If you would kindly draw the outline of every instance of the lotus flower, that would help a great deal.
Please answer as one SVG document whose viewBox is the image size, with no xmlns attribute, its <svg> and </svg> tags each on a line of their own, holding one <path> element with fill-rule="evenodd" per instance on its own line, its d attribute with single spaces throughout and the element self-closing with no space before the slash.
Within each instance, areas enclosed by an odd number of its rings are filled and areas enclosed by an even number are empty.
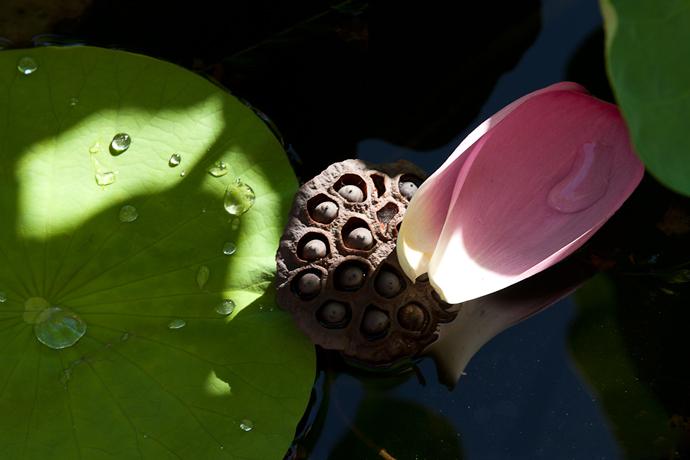
<svg viewBox="0 0 690 460">
<path fill-rule="evenodd" d="M 498 291 L 540 272 L 562 260 L 586 242 L 618 209 L 638 185 L 645 169 L 633 152 L 626 127 L 617 107 L 592 97 L 579 84 L 562 82 L 531 93 L 512 103 L 484 122 L 465 139 L 442 166 L 420 187 L 409 205 L 398 238 L 397 253 L 403 270 L 413 280 L 425 273 L 440 296 L 449 303 L 461 303 Z"/>
</svg>

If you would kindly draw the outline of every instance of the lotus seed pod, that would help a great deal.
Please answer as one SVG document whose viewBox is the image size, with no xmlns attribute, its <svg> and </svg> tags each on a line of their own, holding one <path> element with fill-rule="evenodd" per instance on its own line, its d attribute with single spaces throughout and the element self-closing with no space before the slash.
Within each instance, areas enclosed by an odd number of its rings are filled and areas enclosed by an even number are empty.
<svg viewBox="0 0 690 460">
<path fill-rule="evenodd" d="M 359 227 L 354 229 L 347 235 L 345 243 L 347 247 L 354 249 L 366 250 L 372 247 L 373 243 L 373 236 L 370 230 L 363 227 Z"/>
<path fill-rule="evenodd" d="M 314 239 L 306 243 L 303 249 L 302 254 L 302 258 L 306 260 L 313 260 L 325 257 L 327 252 L 327 248 L 325 243 L 318 239 Z"/>
<path fill-rule="evenodd" d="M 345 185 L 338 190 L 338 194 L 348 201 L 351 202 L 360 202 L 364 201 L 364 194 L 362 190 L 358 187 L 354 185 Z"/>
<path fill-rule="evenodd" d="M 413 196 L 416 192 L 418 188 L 414 182 L 408 181 L 404 181 L 399 183 L 399 188 L 400 192 L 407 200 L 411 200 Z"/>
<path fill-rule="evenodd" d="M 355 289 L 359 287 L 364 283 L 365 273 L 360 267 L 354 266 L 348 266 L 341 270 L 340 270 L 336 276 L 339 278 L 337 280 L 339 285 L 346 289 Z"/>
<path fill-rule="evenodd" d="M 367 311 L 364 316 L 361 327 L 363 333 L 368 336 L 379 336 L 384 333 L 388 329 L 390 322 L 387 314 L 380 310 L 371 308 Z"/>
<path fill-rule="evenodd" d="M 331 301 L 323 305 L 318 312 L 319 319 L 327 326 L 332 327 L 341 325 L 347 319 L 347 306 L 341 302 Z"/>
<path fill-rule="evenodd" d="M 403 161 L 385 165 L 372 165 L 360 160 L 348 160 L 331 165 L 320 174 L 303 184 L 296 195 L 277 255 L 277 299 L 280 306 L 290 312 L 299 328 L 316 344 L 326 349 L 339 351 L 347 359 L 362 365 L 385 367 L 419 354 L 438 339 L 441 325 L 450 321 L 457 316 L 459 310 L 450 308 L 436 296 L 430 283 L 408 280 L 398 262 L 395 249 L 398 228 L 409 203 L 408 197 L 402 194 L 413 188 L 404 183 L 420 184 L 425 174 L 410 163 Z"/>
<path fill-rule="evenodd" d="M 419 331 L 424 328 L 426 321 L 426 316 L 423 309 L 418 304 L 410 303 L 401 308 L 398 312 L 398 316 L 397 316 L 399 324 L 406 329 L 413 331 Z"/>
<path fill-rule="evenodd" d="M 313 273 L 306 273 L 300 277 L 298 281 L 298 290 L 300 294 L 308 296 L 316 294 L 321 290 L 321 278 L 317 274 Z"/>
<path fill-rule="evenodd" d="M 375 284 L 375 288 L 378 293 L 384 297 L 389 298 L 393 297 L 401 291 L 402 285 L 399 277 L 390 271 L 386 270 L 382 270 L 376 279 Z"/>
<path fill-rule="evenodd" d="M 313 213 L 313 219 L 318 222 L 322 223 L 327 224 L 333 221 L 336 217 L 338 213 L 338 206 L 334 203 L 330 201 L 325 201 L 315 206 Z"/>
</svg>

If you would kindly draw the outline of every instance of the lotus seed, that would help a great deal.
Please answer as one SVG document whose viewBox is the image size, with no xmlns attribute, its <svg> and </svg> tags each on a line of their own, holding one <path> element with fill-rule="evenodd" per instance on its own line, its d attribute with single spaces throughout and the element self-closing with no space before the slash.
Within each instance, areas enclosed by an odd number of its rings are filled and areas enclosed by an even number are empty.
<svg viewBox="0 0 690 460">
<path fill-rule="evenodd" d="M 362 331 L 369 336 L 378 336 L 384 333 L 388 328 L 390 321 L 386 313 L 377 309 L 371 309 L 365 313 L 362 323 Z"/>
<path fill-rule="evenodd" d="M 346 318 L 347 314 L 347 306 L 341 302 L 331 301 L 322 306 L 319 312 L 319 319 L 323 322 L 329 325 L 336 325 L 343 322 Z"/>
<path fill-rule="evenodd" d="M 418 331 L 424 328 L 426 321 L 426 316 L 424 310 L 419 305 L 410 303 L 401 308 L 398 312 L 398 321 L 403 328 L 414 331 Z"/>
<path fill-rule="evenodd" d="M 313 273 L 307 273 L 299 278 L 298 283 L 298 290 L 300 294 L 307 295 L 312 295 L 318 293 L 321 289 L 321 280 L 319 276 Z"/>
<path fill-rule="evenodd" d="M 313 215 L 313 219 L 318 222 L 326 224 L 330 223 L 334 220 L 338 213 L 338 208 L 336 204 L 330 201 L 326 201 L 317 205 L 314 210 Z"/>
<path fill-rule="evenodd" d="M 370 230 L 364 227 L 358 227 L 353 230 L 347 235 L 346 240 L 346 245 L 351 248 L 356 249 L 369 249 L 373 244 L 373 236 Z"/>
<path fill-rule="evenodd" d="M 413 196 L 416 192 L 418 188 L 416 184 L 410 181 L 399 182 L 399 188 L 400 192 L 407 200 L 411 200 Z"/>
<path fill-rule="evenodd" d="M 365 273 L 360 267 L 354 266 L 349 266 L 339 272 L 337 281 L 343 288 L 350 289 L 354 289 L 360 287 L 364 283 Z"/>
<path fill-rule="evenodd" d="M 327 250 L 326 244 L 322 241 L 318 239 L 314 239 L 306 243 L 302 251 L 302 258 L 306 260 L 313 260 L 324 257 L 326 256 Z"/>
<path fill-rule="evenodd" d="M 364 194 L 362 190 L 358 187 L 353 185 L 345 185 L 338 190 L 339 195 L 341 195 L 345 199 L 350 202 L 360 202 L 364 201 Z"/>
<path fill-rule="evenodd" d="M 393 297 L 399 293 L 402 289 L 400 278 L 393 272 L 386 270 L 382 270 L 376 279 L 375 284 L 375 288 L 378 293 L 384 297 L 389 298 Z"/>
</svg>

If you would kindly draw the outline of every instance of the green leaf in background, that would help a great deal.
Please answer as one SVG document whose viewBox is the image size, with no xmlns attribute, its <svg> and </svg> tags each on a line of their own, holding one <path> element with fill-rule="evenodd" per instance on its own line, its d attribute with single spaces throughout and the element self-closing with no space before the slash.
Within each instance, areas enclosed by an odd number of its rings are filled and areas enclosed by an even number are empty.
<svg viewBox="0 0 690 460">
<path fill-rule="evenodd" d="M 627 460 L 646 460 L 668 458 L 681 458 L 672 456 L 678 443 L 678 433 L 673 430 L 670 417 L 640 375 L 623 332 L 619 310 L 631 310 L 630 302 L 623 302 L 617 297 L 615 285 L 604 275 L 598 275 L 582 286 L 574 295 L 578 308 L 578 314 L 571 328 L 569 342 L 575 364 L 600 401 Z M 645 340 L 645 336 L 639 333 L 640 340 Z M 667 349 L 657 344 L 655 348 Z M 656 313 L 648 312 L 650 316 Z"/>
<path fill-rule="evenodd" d="M 615 94 L 629 128 L 635 149 L 651 173 L 667 186 L 677 192 L 690 196 L 690 130 L 687 125 L 690 118 L 690 14 L 690 2 L 686 0 L 671 0 L 663 2 L 619 0 L 600 0 L 605 23 L 607 65 L 610 80 Z"/>
<path fill-rule="evenodd" d="M 251 110 L 208 81 L 171 64 L 123 52 L 83 47 L 2 51 L 0 59 L 0 457 L 11 459 L 131 459 L 279 459 L 284 455 L 309 398 L 315 367 L 312 346 L 296 331 L 289 316 L 274 306 L 273 281 L 275 251 L 297 182 L 279 143 Z M 231 218 L 224 208 L 225 190 L 239 178 L 255 192 L 255 203 L 244 215 Z M 129 148 L 123 135 L 119 145 L 109 145 L 118 132 L 129 135 Z"/>
</svg>

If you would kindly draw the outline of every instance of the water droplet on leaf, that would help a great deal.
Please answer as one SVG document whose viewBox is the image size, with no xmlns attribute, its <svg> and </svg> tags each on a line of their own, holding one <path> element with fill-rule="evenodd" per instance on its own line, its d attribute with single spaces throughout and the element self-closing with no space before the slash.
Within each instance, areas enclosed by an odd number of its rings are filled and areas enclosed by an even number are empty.
<svg viewBox="0 0 690 460">
<path fill-rule="evenodd" d="M 98 171 L 100 172 L 96 172 L 95 177 L 96 183 L 101 186 L 105 186 L 110 185 L 114 183 L 116 179 L 115 173 L 111 171 L 102 172 Z"/>
<path fill-rule="evenodd" d="M 226 242 L 223 247 L 223 254 L 228 256 L 233 254 L 237 251 L 237 246 L 232 242 Z"/>
<path fill-rule="evenodd" d="M 120 222 L 127 223 L 134 222 L 139 217 L 137 209 L 133 206 L 129 205 L 124 205 L 119 212 L 119 218 Z"/>
<path fill-rule="evenodd" d="M 75 344 L 85 334 L 87 327 L 86 323 L 77 315 L 69 310 L 58 307 L 51 307 L 43 310 L 36 319 L 36 323 L 34 326 L 34 333 L 39 342 L 53 349 L 61 349 L 69 347 Z"/>
<path fill-rule="evenodd" d="M 89 153 L 94 154 L 95 154 L 99 153 L 100 149 L 100 144 L 101 143 L 97 142 L 95 143 L 89 147 Z"/>
<path fill-rule="evenodd" d="M 175 167 L 179 165 L 180 164 L 182 159 L 181 155 L 177 154 L 178 153 L 173 153 L 170 157 L 168 163 L 169 167 Z"/>
<path fill-rule="evenodd" d="M 218 161 L 208 170 L 209 174 L 210 174 L 214 177 L 220 177 L 224 176 L 229 172 L 227 169 L 227 164 L 222 161 Z"/>
<path fill-rule="evenodd" d="M 183 169 L 180 173 L 180 177 L 185 177 L 186 173 L 185 169 L 184 171 Z"/>
<path fill-rule="evenodd" d="M 210 276 L 210 270 L 208 266 L 203 265 L 199 267 L 197 272 L 196 279 L 197 284 L 200 289 L 204 288 L 208 281 Z"/>
<path fill-rule="evenodd" d="M 78 105 L 79 101 L 80 100 L 76 97 L 71 97 L 69 100 L 69 105 L 72 107 L 74 107 Z"/>
<path fill-rule="evenodd" d="M 113 155 L 119 155 L 123 153 L 130 147 L 131 143 L 131 137 L 126 133 L 117 133 L 113 138 L 110 145 L 110 150 Z"/>
<path fill-rule="evenodd" d="M 0 303 L 3 303 L 7 301 L 7 296 L 5 292 L 0 291 Z"/>
<path fill-rule="evenodd" d="M 216 306 L 215 310 L 219 315 L 226 316 L 230 315 L 234 310 L 236 306 L 235 302 L 230 299 L 224 299 L 221 303 Z"/>
<path fill-rule="evenodd" d="M 168 328 L 172 330 L 175 330 L 180 329 L 186 326 L 186 321 L 178 318 L 179 319 L 174 319 L 168 324 Z"/>
<path fill-rule="evenodd" d="M 241 420 L 240 425 L 239 425 L 242 430 L 246 432 L 252 431 L 254 427 L 254 423 L 250 420 L 248 419 L 245 419 Z"/>
<path fill-rule="evenodd" d="M 33 73 L 38 69 L 38 65 L 36 61 L 31 57 L 26 56 L 19 59 L 17 63 L 17 67 L 18 71 L 24 75 L 29 75 Z"/>
<path fill-rule="evenodd" d="M 567 175 L 563 178 L 550 190 L 547 200 L 549 207 L 563 213 L 574 213 L 587 209 L 596 203 L 606 192 L 610 177 L 613 154 L 610 149 L 596 143 L 584 143 L 576 154 L 570 170 Z"/>
<path fill-rule="evenodd" d="M 252 188 L 238 179 L 234 183 L 227 186 L 224 199 L 224 206 L 226 211 L 232 216 L 240 216 L 248 211 L 253 205 L 255 201 L 255 194 Z"/>
</svg>

